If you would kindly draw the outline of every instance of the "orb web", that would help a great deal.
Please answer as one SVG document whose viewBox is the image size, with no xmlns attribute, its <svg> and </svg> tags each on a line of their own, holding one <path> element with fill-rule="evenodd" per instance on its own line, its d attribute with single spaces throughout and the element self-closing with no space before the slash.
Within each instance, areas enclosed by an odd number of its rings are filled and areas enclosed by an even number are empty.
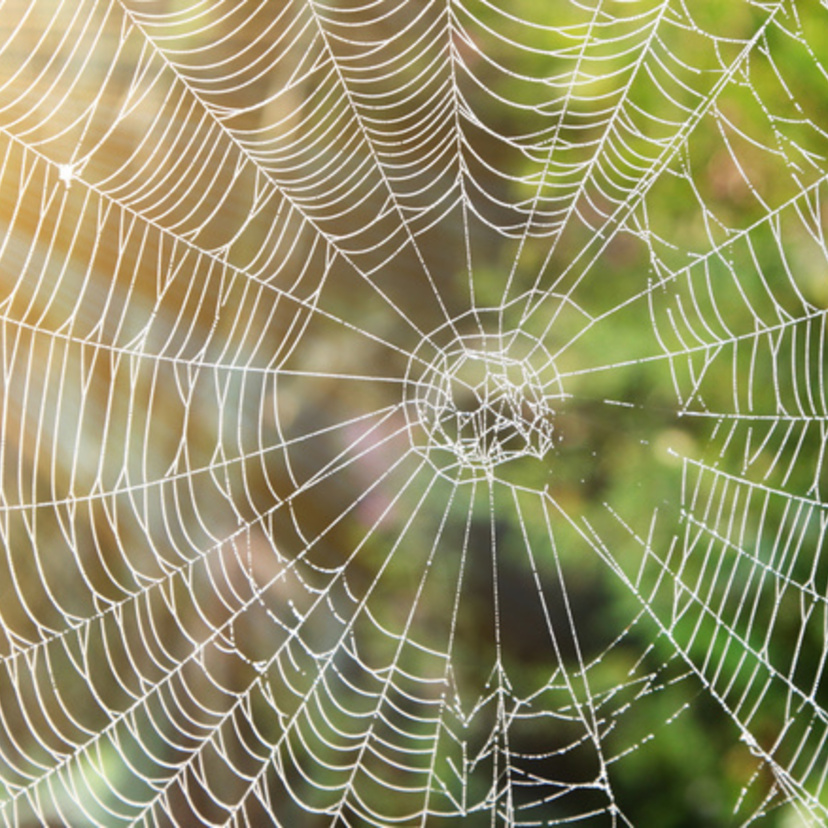
<svg viewBox="0 0 828 828">
<path fill-rule="evenodd" d="M 824 2 L 693 1 L 373 0 L 3 0 L 0 4 L 0 826 L 40 826 L 541 826 L 824 825 L 828 819 L 826 384 L 828 81 Z"/>
</svg>

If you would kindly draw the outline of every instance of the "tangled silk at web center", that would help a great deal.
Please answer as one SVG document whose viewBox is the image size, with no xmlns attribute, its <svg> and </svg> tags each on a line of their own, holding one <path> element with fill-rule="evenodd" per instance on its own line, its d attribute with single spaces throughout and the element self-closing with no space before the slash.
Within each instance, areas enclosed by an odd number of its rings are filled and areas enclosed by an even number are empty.
<svg viewBox="0 0 828 828">
<path fill-rule="evenodd" d="M 411 357 L 405 384 L 406 414 L 413 446 L 442 473 L 460 482 L 493 477 L 496 468 L 505 462 L 524 457 L 543 458 L 555 443 L 555 400 L 563 397 L 560 379 L 549 354 L 540 342 L 520 331 L 460 334 L 451 326 L 445 326 L 422 341 Z M 447 328 L 451 328 L 452 336 L 444 344 Z"/>
</svg>

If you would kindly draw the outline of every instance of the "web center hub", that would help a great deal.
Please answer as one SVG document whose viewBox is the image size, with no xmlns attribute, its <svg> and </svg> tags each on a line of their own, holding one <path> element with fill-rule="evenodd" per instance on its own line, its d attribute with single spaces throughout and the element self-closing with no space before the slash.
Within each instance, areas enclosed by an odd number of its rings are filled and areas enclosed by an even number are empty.
<svg viewBox="0 0 828 828">
<path fill-rule="evenodd" d="M 458 481 L 492 477 L 498 465 L 526 455 L 542 459 L 553 446 L 555 438 L 555 401 L 564 395 L 549 353 L 537 341 L 518 331 L 496 335 L 474 334 L 454 337 L 440 348 L 434 338 L 426 338 L 411 357 L 406 380 L 406 411 L 412 443 L 440 472 Z"/>
</svg>

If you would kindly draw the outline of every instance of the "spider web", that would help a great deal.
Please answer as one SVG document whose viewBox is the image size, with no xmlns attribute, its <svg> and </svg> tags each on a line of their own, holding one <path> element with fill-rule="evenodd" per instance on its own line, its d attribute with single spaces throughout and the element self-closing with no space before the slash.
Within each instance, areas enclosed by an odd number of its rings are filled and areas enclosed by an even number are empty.
<svg viewBox="0 0 828 828">
<path fill-rule="evenodd" d="M 824 825 L 828 817 L 826 478 L 826 117 L 825 10 L 813 2 L 380 0 L 356 4 L 316 0 L 6 0 L 0 4 L 0 476 L 0 810 L 3 825 L 596 825 Z"/>
</svg>

